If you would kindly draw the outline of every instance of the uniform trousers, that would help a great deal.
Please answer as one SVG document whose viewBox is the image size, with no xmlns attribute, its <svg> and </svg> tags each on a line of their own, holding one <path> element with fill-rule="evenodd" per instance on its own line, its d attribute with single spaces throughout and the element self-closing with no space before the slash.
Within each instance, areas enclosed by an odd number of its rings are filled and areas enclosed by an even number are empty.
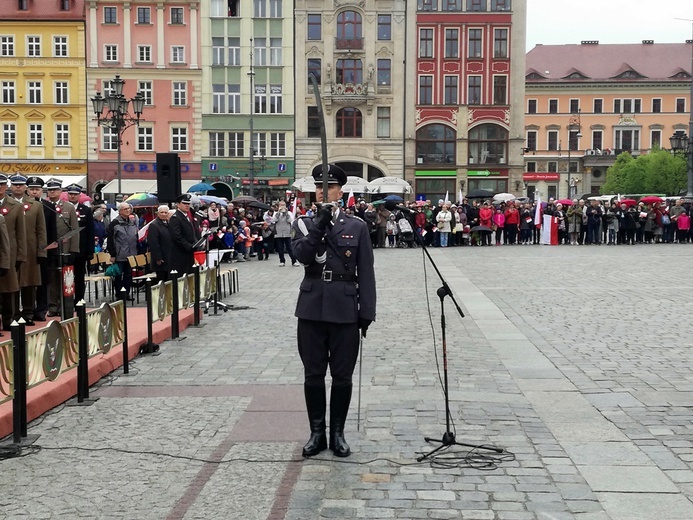
<svg viewBox="0 0 693 520">
<path fill-rule="evenodd" d="M 359 332 L 358 323 L 333 323 L 309 320 L 299 318 L 297 327 L 298 349 L 304 367 L 305 385 L 317 385 L 324 384 L 324 379 L 329 365 L 333 386 L 351 385 L 353 372 L 358 358 L 359 344 Z"/>
<path fill-rule="evenodd" d="M 85 295 L 86 285 L 85 281 L 87 269 L 87 257 L 82 255 L 76 255 L 74 263 L 75 294 L 74 298 L 76 302 L 83 300 Z"/>
<path fill-rule="evenodd" d="M 15 293 L 15 297 L 14 312 L 15 312 L 14 319 L 18 321 L 20 317 L 25 319 L 25 321 L 32 320 L 35 314 L 36 306 L 36 293 L 37 287 L 33 286 L 29 286 L 25 287 L 21 287 L 19 293 Z"/>
</svg>

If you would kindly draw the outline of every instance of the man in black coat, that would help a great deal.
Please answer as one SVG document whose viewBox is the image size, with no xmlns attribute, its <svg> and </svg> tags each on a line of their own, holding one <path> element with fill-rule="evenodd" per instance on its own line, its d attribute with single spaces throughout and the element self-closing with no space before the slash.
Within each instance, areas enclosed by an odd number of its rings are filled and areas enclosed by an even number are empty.
<svg viewBox="0 0 693 520">
<path fill-rule="evenodd" d="M 56 212 L 53 205 L 50 201 L 43 199 L 43 192 L 44 180 L 37 176 L 31 176 L 27 178 L 27 193 L 36 200 L 42 202 L 46 228 L 46 236 L 48 245 L 54 244 L 57 239 L 57 227 Z M 49 301 L 48 297 L 49 285 L 49 263 L 47 258 L 38 257 L 38 261 L 40 266 L 41 280 L 44 282 L 37 288 L 36 295 L 36 306 L 34 312 L 33 321 L 46 321 L 46 314 L 48 311 Z M 55 260 L 57 266 L 57 248 L 47 250 L 48 257 Z"/>
<path fill-rule="evenodd" d="M 171 236 L 171 252 L 170 265 L 171 271 L 176 270 L 179 276 L 191 273 L 193 269 L 194 261 L 194 245 L 200 238 L 198 217 L 190 209 L 192 199 L 191 195 L 186 193 L 177 198 L 177 210 L 171 216 L 169 222 L 169 228 Z"/>
<path fill-rule="evenodd" d="M 84 299 L 86 285 L 85 279 L 88 268 L 88 264 L 92 259 L 94 255 L 94 221 L 91 208 L 79 202 L 80 197 L 82 193 L 82 188 L 77 184 L 72 184 L 67 187 L 68 200 L 75 208 L 80 229 L 79 238 L 79 252 L 74 257 L 75 297 L 75 303 Z"/>
<path fill-rule="evenodd" d="M 172 239 L 169 224 L 170 213 L 168 205 L 160 205 L 157 211 L 157 218 L 149 225 L 147 237 L 151 255 L 151 267 L 153 272 L 155 272 L 159 281 L 166 281 L 169 279 L 171 256 Z"/>
</svg>

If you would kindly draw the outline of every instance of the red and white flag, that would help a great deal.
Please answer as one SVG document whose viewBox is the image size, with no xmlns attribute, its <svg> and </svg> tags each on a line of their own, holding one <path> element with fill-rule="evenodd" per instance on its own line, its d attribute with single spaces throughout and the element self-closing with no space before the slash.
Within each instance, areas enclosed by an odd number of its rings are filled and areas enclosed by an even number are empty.
<svg viewBox="0 0 693 520">
<path fill-rule="evenodd" d="M 349 193 L 346 206 L 347 208 L 354 207 L 356 203 L 355 197 L 352 189 Z"/>
<path fill-rule="evenodd" d="M 295 220 L 296 217 L 298 201 L 298 197 L 294 197 L 292 208 L 292 209 L 291 213 Z"/>
<path fill-rule="evenodd" d="M 149 227 L 154 220 L 152 220 L 144 226 L 139 230 L 138 231 L 138 241 L 143 241 L 147 236 Z"/>
<path fill-rule="evenodd" d="M 536 206 L 534 219 L 534 223 L 537 228 L 540 228 L 542 224 L 541 203 L 540 196 L 537 196 Z"/>
</svg>

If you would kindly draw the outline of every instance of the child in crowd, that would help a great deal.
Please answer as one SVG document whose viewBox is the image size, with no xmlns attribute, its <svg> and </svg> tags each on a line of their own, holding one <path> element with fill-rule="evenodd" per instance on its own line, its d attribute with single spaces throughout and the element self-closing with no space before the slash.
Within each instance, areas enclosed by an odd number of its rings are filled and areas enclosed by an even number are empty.
<svg viewBox="0 0 693 520">
<path fill-rule="evenodd" d="M 396 247 L 396 243 L 398 228 L 394 213 L 391 213 L 386 224 L 386 230 L 388 241 L 388 247 L 392 248 Z"/>
</svg>

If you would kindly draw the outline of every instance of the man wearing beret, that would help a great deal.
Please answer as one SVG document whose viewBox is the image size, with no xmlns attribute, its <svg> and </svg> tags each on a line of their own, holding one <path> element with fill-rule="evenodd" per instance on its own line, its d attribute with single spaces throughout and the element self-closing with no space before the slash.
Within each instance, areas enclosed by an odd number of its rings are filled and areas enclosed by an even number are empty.
<svg viewBox="0 0 693 520">
<path fill-rule="evenodd" d="M 304 457 L 316 455 L 329 447 L 337 457 L 350 456 L 350 448 L 344 437 L 344 429 L 352 394 L 352 375 L 358 356 L 360 332 L 363 337 L 374 319 L 376 310 L 376 292 L 372 246 L 367 225 L 358 217 L 345 214 L 337 203 L 342 197 L 342 187 L 346 182 L 346 173 L 335 165 L 329 165 L 328 171 L 324 174 L 321 164 L 313 169 L 318 204 L 326 199 L 330 204 L 323 204 L 314 217 L 301 216 L 292 225 L 292 243 L 295 256 L 305 269 L 296 306 L 298 349 L 304 368 L 304 392 L 311 434 L 308 442 L 303 449 Z M 326 397 L 325 376 L 329 365 L 332 380 L 330 400 L 330 432 L 328 445 L 326 434 Z M 323 195 L 323 175 L 328 176 L 328 193 Z"/>
<path fill-rule="evenodd" d="M 57 239 L 57 231 L 56 214 L 52 203 L 43 198 L 43 190 L 44 182 L 39 176 L 31 176 L 27 178 L 27 193 L 33 200 L 41 204 L 45 223 L 46 233 L 46 243 L 49 245 L 54 243 Z M 56 258 L 57 250 L 53 249 L 45 251 L 47 257 L 43 258 L 39 255 L 38 260 L 41 282 L 36 289 L 36 303 L 32 321 L 45 321 L 48 310 L 49 302 L 49 285 L 50 275 L 48 258 L 52 255 Z"/>
<path fill-rule="evenodd" d="M 7 176 L 0 174 L 0 214 L 4 217 L 11 247 L 10 264 L 9 272 L 0 278 L 0 296 L 2 323 L 3 330 L 9 331 L 15 312 L 15 302 L 20 288 L 19 283 L 20 268 L 26 259 L 25 219 L 22 205 L 7 193 L 8 181 Z"/>
<path fill-rule="evenodd" d="M 20 290 L 15 301 L 15 312 L 14 319 L 24 318 L 26 324 L 30 326 L 34 325 L 33 319 L 36 308 L 36 290 L 42 283 L 40 264 L 45 262 L 47 254 L 45 249 L 47 239 L 45 219 L 42 204 L 26 194 L 27 186 L 27 178 L 18 174 L 10 178 L 12 194 L 15 199 L 23 208 L 25 224 L 25 237 L 27 261 L 21 267 L 19 280 Z"/>
<path fill-rule="evenodd" d="M 74 260 L 75 292 L 74 299 L 78 302 L 84 299 L 86 285 L 85 281 L 87 270 L 87 265 L 94 255 L 94 221 L 91 209 L 83 203 L 79 202 L 80 197 L 82 193 L 82 188 L 77 184 L 72 184 L 67 187 L 68 201 L 74 206 L 76 213 L 79 226 L 81 230 L 79 234 L 79 252 L 75 255 Z"/>
<path fill-rule="evenodd" d="M 176 270 L 179 277 L 185 274 L 191 273 L 194 265 L 194 250 L 193 246 L 200 237 L 198 217 L 190 210 L 192 199 L 190 194 L 186 193 L 178 197 L 176 202 L 178 203 L 176 210 L 171 216 L 168 224 L 172 241 L 170 255 L 170 263 L 171 271 Z"/>
</svg>

